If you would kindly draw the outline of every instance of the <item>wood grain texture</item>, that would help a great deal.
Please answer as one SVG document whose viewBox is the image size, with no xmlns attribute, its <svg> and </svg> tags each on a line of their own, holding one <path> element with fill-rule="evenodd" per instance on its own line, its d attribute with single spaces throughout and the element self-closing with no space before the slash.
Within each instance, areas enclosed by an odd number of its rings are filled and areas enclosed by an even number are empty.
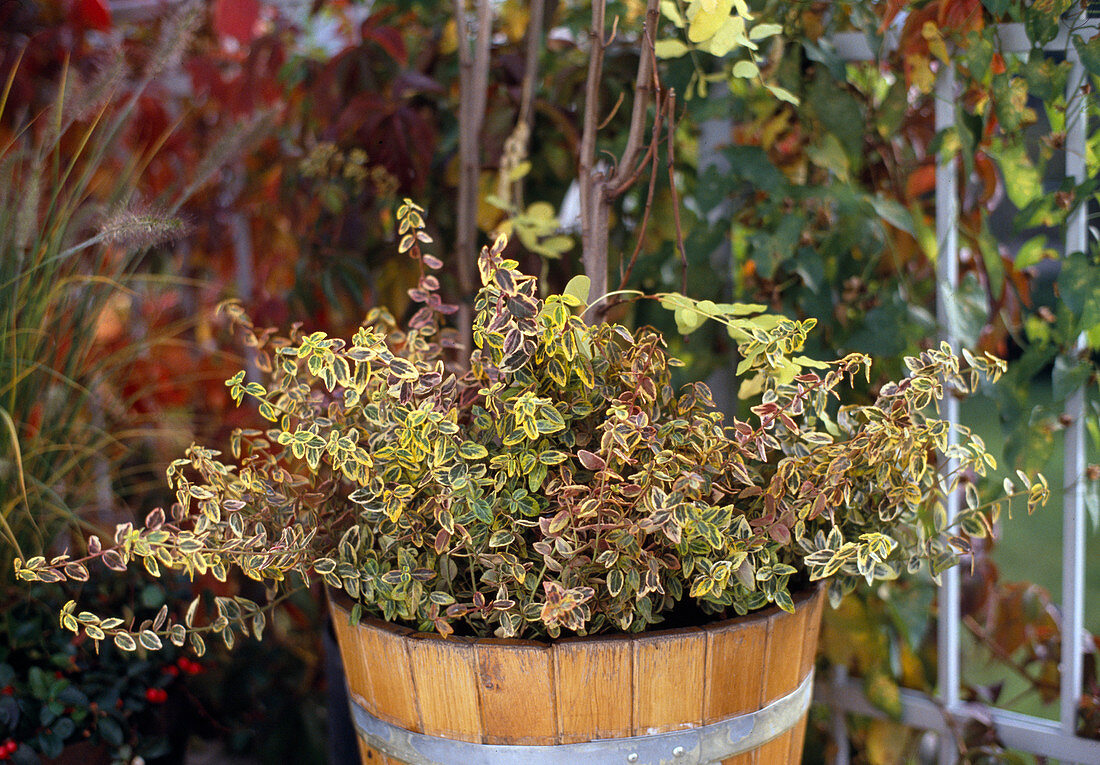
<svg viewBox="0 0 1100 765">
<path fill-rule="evenodd" d="M 819 588 L 813 593 L 807 595 L 807 608 L 801 665 L 801 676 L 803 677 L 810 672 L 815 663 L 823 613 L 826 600 L 824 588 Z"/>
<path fill-rule="evenodd" d="M 789 760 L 792 735 L 791 731 L 787 731 L 759 747 L 755 753 L 757 765 L 798 765 Z"/>
<path fill-rule="evenodd" d="M 516 640 L 480 640 L 476 645 L 477 673 L 483 743 L 518 745 L 552 745 L 558 743 L 552 649 L 549 644 Z"/>
<path fill-rule="evenodd" d="M 815 613 L 814 602 L 815 592 L 801 593 L 795 599 L 796 612 L 792 615 L 782 611 L 773 617 L 769 636 L 762 702 L 762 706 L 790 693 L 798 687 L 805 674 L 802 669 L 807 628 L 811 615 Z M 795 741 L 795 735 L 801 729 L 797 726 L 761 746 L 756 753 L 758 765 L 764 765 L 797 762 L 790 759 L 796 743 L 800 747 L 800 742 Z"/>
<path fill-rule="evenodd" d="M 772 617 L 767 650 L 764 675 L 764 693 L 761 703 L 766 704 L 788 694 L 797 688 L 803 676 L 801 669 L 804 637 L 808 608 L 797 608 L 794 614 L 779 612 Z"/>
<path fill-rule="evenodd" d="M 758 765 L 758 763 L 755 751 L 741 754 L 722 760 L 722 765 Z"/>
<path fill-rule="evenodd" d="M 562 639 L 553 645 L 554 680 L 560 744 L 575 743 L 601 738 L 627 737 L 633 735 L 631 693 L 633 675 L 631 641 L 628 637 Z"/>
<path fill-rule="evenodd" d="M 367 706 L 367 700 L 371 693 L 368 656 L 362 649 L 360 643 L 360 628 L 349 623 L 350 613 L 330 600 L 330 613 L 337 642 L 340 647 L 343 660 L 344 672 L 348 692 L 354 701 Z"/>
<path fill-rule="evenodd" d="M 774 609 L 700 629 L 690 628 L 641 635 L 563 639 L 550 644 L 533 641 L 445 639 L 366 618 L 356 628 L 348 624 L 348 605 L 334 598 L 329 606 L 345 663 L 347 681 L 354 700 L 376 717 L 411 730 L 478 744 L 553 745 L 681 730 L 751 712 L 795 690 L 813 665 L 824 597 L 818 590 L 798 596 L 794 616 Z M 754 751 L 726 759 L 722 765 L 778 765 L 801 762 L 806 716 L 793 728 Z M 360 741 L 360 755 L 364 765 L 401 765 Z"/>
<path fill-rule="evenodd" d="M 788 762 L 792 763 L 796 765 L 802 762 L 802 758 L 808 719 L 808 713 L 802 716 L 793 728 L 789 737 L 790 743 L 789 745 L 790 749 Z"/>
<path fill-rule="evenodd" d="M 361 737 L 357 737 L 358 748 L 362 765 L 399 765 L 398 761 L 389 758 L 380 752 L 371 748 Z"/>
<path fill-rule="evenodd" d="M 361 624 L 358 632 L 360 650 L 364 659 L 370 666 L 367 676 L 369 695 L 364 696 L 364 708 L 375 717 L 407 729 L 422 732 L 407 648 L 407 637 L 413 631 L 370 621 Z"/>
<path fill-rule="evenodd" d="M 770 617 L 775 612 L 769 611 L 728 621 L 707 629 L 707 666 L 703 723 L 712 723 L 759 709 L 763 690 L 764 672 Z"/>
<path fill-rule="evenodd" d="M 703 717 L 707 639 L 706 632 L 696 627 L 635 637 L 633 644 L 633 735 L 646 735 L 690 728 L 700 725 Z"/>
<path fill-rule="evenodd" d="M 476 673 L 476 651 L 472 640 L 455 637 L 446 639 L 434 634 L 418 633 L 407 640 L 407 647 L 423 733 L 458 740 L 480 743 L 482 738 L 480 707 Z"/>
<path fill-rule="evenodd" d="M 826 598 L 824 588 L 818 587 L 806 607 L 808 610 L 806 615 L 805 632 L 801 662 L 800 676 L 804 677 L 813 669 L 816 658 L 822 618 Z M 795 732 L 791 737 L 789 762 L 794 763 L 801 763 L 808 715 L 804 715 L 795 728 Z"/>
</svg>

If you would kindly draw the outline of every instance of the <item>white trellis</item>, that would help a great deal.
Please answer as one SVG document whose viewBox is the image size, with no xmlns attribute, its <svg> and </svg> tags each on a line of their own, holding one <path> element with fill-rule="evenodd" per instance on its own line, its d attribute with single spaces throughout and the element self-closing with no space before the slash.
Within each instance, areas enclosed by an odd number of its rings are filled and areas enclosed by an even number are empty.
<svg viewBox="0 0 1100 765">
<path fill-rule="evenodd" d="M 1083 666 L 1085 563 L 1085 512 L 1083 487 L 1085 471 L 1085 391 L 1080 389 L 1067 400 L 1064 460 L 1062 650 L 1060 701 L 1060 718 L 1058 722 L 961 701 L 960 692 L 960 575 L 957 567 L 944 573 L 939 594 L 939 695 L 935 698 L 910 690 L 901 690 L 902 723 L 940 733 L 940 763 L 954 762 L 956 755 L 951 720 L 964 721 L 969 718 L 991 720 L 1002 742 L 1012 749 L 1073 763 L 1100 763 L 1100 742 L 1075 736 L 1077 704 L 1082 692 Z M 940 156 L 937 163 L 936 182 L 937 282 L 938 316 L 946 341 L 957 344 L 945 307 L 947 294 L 958 288 L 958 198 L 957 177 L 953 160 Z M 1070 40 L 1070 30 L 1086 39 L 1100 31 L 1097 20 L 1078 18 L 1045 47 L 1047 51 L 1064 53 L 1072 65 L 1067 84 L 1066 176 L 1080 183 L 1086 175 L 1086 73 Z M 835 713 L 833 731 L 839 743 L 838 765 L 848 765 L 844 711 L 883 717 L 865 697 L 858 682 L 848 679 L 842 670 L 819 683 L 817 698 L 828 703 Z M 952 66 L 942 67 L 935 86 L 935 125 L 937 132 L 955 125 L 956 79 Z M 848 61 L 868 61 L 877 58 L 862 33 L 841 33 L 832 38 L 838 53 Z M 1063 252 L 1085 251 L 1087 244 L 1087 208 L 1082 203 L 1068 221 Z M 998 29 L 1002 52 L 1024 54 L 1032 49 L 1022 24 L 1002 24 Z M 948 398 L 944 417 L 958 423 L 958 401 Z M 958 497 L 953 497 L 947 510 L 950 517 L 958 511 Z M 885 41 L 886 46 L 896 45 L 896 36 Z"/>
</svg>

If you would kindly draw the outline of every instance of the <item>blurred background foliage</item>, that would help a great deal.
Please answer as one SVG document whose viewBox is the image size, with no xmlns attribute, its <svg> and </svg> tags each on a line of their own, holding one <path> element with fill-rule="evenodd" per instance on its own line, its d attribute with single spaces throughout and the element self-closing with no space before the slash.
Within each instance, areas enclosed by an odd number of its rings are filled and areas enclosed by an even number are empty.
<svg viewBox="0 0 1100 765">
<path fill-rule="evenodd" d="M 9 83 L 0 116 L 0 496 L 3 601 L 20 604 L 0 622 L 0 687 L 0 745 L 9 737 L 25 761 L 87 739 L 116 756 L 180 757 L 182 729 L 263 761 L 322 761 L 326 756 L 318 605 L 308 596 L 283 613 L 269 641 L 206 659 L 199 669 L 150 657 L 118 671 L 117 656 L 90 657 L 45 626 L 43 593 L 12 590 L 10 561 L 17 548 L 46 554 L 83 546 L 86 535 L 167 502 L 162 466 L 192 439 L 218 445 L 241 423 L 223 385 L 244 352 L 212 310 L 223 298 L 239 297 L 257 323 L 348 333 L 373 304 L 404 314 L 416 276 L 394 247 L 394 204 L 407 195 L 429 210 L 436 242 L 454 242 L 459 178 L 459 57 L 475 8 L 439 2 L 276 2 L 211 0 L 179 13 L 177 3 L 88 0 L 0 2 L 0 82 Z M 751 54 L 761 76 L 744 76 L 745 48 L 719 59 L 693 49 L 683 20 L 693 2 L 661 0 L 659 83 L 677 93 L 675 116 L 655 133 L 653 164 L 612 204 L 609 283 L 647 291 L 679 290 L 683 279 L 674 206 L 679 200 L 688 294 L 698 299 L 759 301 L 792 316 L 818 318 L 815 353 L 871 352 L 883 380 L 935 336 L 935 152 L 953 155 L 961 179 L 960 289 L 949 297 L 965 344 L 1010 358 L 1010 375 L 963 415 L 1004 455 L 1003 467 L 1043 468 L 1059 476 L 1063 402 L 1071 390 L 1087 385 L 1092 454 L 1099 440 L 1094 352 L 1100 341 L 1100 268 L 1096 234 L 1100 39 L 1072 30 L 1085 4 L 1068 0 L 749 1 L 756 19 L 783 27 Z M 510 255 L 558 289 L 581 267 L 576 183 L 587 73 L 591 3 L 568 0 L 495 2 L 480 148 L 477 223 L 482 242 L 500 227 L 514 231 Z M 967 695 L 1046 715 L 1057 695 L 1060 517 L 1050 508 L 1041 519 L 1013 519 L 999 548 L 979 549 L 966 584 Z M 853 598 L 827 618 L 821 661 L 862 676 L 867 694 L 887 713 L 897 714 L 897 688 L 935 689 L 934 593 L 928 581 L 909 581 Z M 646 3 L 610 0 L 606 15 L 618 25 L 604 55 L 598 156 L 611 163 L 627 142 Z M 736 407 L 733 349 L 721 331 L 704 329 L 685 339 L 644 300 L 612 307 L 611 319 L 658 325 L 687 365 L 683 380 L 707 378 L 728 407 Z M 1069 24 L 1065 44 L 1086 66 L 1090 126 L 1086 182 L 1064 180 L 1068 57 L 1041 51 Z M 881 764 L 916 757 L 922 737 L 889 721 L 852 719 L 854 760 Z M 934 130 L 932 83 L 947 64 L 958 70 L 957 129 Z M 158 584 L 87 582 L 85 588 L 154 613 L 166 599 Z M 1088 660 L 1080 730 L 1100 736 L 1100 699 L 1094 651 Z M 1062 254 L 1066 216 L 1086 204 L 1092 232 L 1085 252 Z M 964 737 L 970 759 L 1009 757 L 985 728 Z M 872 62 L 845 62 L 833 41 L 854 32 L 878 54 Z M 998 28 L 1019 23 L 1036 47 L 1026 55 L 1004 53 Z M 1090 567 L 1090 628 L 1100 629 L 1100 568 Z M 823 716 L 806 753 L 815 762 L 831 751 Z M 1100 509 L 1092 467 L 1087 500 L 1095 529 Z M 453 303 L 467 300 L 454 276 L 443 286 Z M 228 595 L 245 583 L 196 582 Z M 16 688 L 35 704 L 12 715 Z M 104 692 L 99 676 L 127 677 Z M 764 84 L 783 87 L 794 99 L 778 99 Z"/>
</svg>

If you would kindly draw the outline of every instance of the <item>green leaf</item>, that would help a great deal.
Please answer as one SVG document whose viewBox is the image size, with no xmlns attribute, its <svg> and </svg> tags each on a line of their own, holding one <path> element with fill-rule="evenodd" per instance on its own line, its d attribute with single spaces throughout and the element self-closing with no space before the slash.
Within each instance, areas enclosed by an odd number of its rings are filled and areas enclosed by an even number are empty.
<svg viewBox="0 0 1100 765">
<path fill-rule="evenodd" d="M 807 105 L 817 119 L 825 129 L 825 133 L 837 140 L 847 156 L 849 165 L 857 171 L 862 163 L 863 142 L 861 129 L 853 129 L 853 126 L 862 126 L 864 118 L 859 103 L 845 89 L 822 69 L 811 84 L 807 97 Z M 816 143 L 821 144 L 822 135 Z"/>
<path fill-rule="evenodd" d="M 148 650 L 155 651 L 162 648 L 162 642 L 159 636 L 150 630 L 144 630 L 139 633 L 138 640 L 141 645 Z"/>
<path fill-rule="evenodd" d="M 759 69 L 756 64 L 748 60 L 743 60 L 736 63 L 732 69 L 732 76 L 736 78 L 753 79 L 759 75 Z"/>
<path fill-rule="evenodd" d="M 96 727 L 99 734 L 108 744 L 114 746 L 121 746 L 124 740 L 123 732 L 121 726 L 112 718 L 108 716 L 97 718 Z"/>
<path fill-rule="evenodd" d="M 501 547 L 506 546 L 514 541 L 514 533 L 508 530 L 501 530 L 493 533 L 489 542 L 489 547 Z"/>
<path fill-rule="evenodd" d="M 1092 365 L 1087 362 L 1082 363 L 1064 355 L 1059 355 L 1055 361 L 1052 376 L 1053 395 L 1058 399 L 1065 398 L 1083 386 L 1088 380 L 1092 371 Z"/>
<path fill-rule="evenodd" d="M 1078 317 L 1078 328 L 1082 331 L 1088 331 L 1100 323 L 1100 267 L 1093 263 L 1082 253 L 1072 253 L 1064 260 L 1057 282 L 1059 290 L 1067 308 Z"/>
<path fill-rule="evenodd" d="M 580 301 L 583 305 L 587 306 L 591 287 L 591 281 L 588 276 L 581 274 L 573 277 L 567 284 L 564 291 L 564 294 L 570 295 Z"/>
<path fill-rule="evenodd" d="M 138 646 L 131 635 L 127 633 L 118 633 L 114 636 L 113 643 L 121 650 L 129 652 L 135 651 Z"/>
<path fill-rule="evenodd" d="M 1047 240 L 1045 235 L 1040 234 L 1030 239 L 1021 246 L 1015 258 L 1015 267 L 1021 270 L 1034 265 L 1045 259 L 1057 258 L 1057 253 L 1052 249 L 1044 246 Z"/>
<path fill-rule="evenodd" d="M 622 590 L 624 585 L 624 578 L 622 572 L 618 569 L 613 569 L 608 572 L 607 579 L 607 585 L 609 593 L 616 598 Z"/>
<path fill-rule="evenodd" d="M 489 501 L 485 499 L 478 499 L 473 502 L 471 509 L 475 518 L 485 524 L 492 524 L 494 516 L 492 507 Z"/>
<path fill-rule="evenodd" d="M 419 373 L 416 367 L 408 360 L 400 357 L 395 357 L 390 361 L 389 366 L 390 372 L 400 379 L 405 380 L 415 380 L 419 378 Z"/>
<path fill-rule="evenodd" d="M 1042 196 L 1043 192 L 1041 173 L 1032 163 L 1023 144 L 1002 147 L 996 155 L 1005 179 L 1004 187 L 1009 198 L 1015 206 L 1021 210 Z"/>
<path fill-rule="evenodd" d="M 568 454 L 559 450 L 547 450 L 540 453 L 538 457 L 540 462 L 545 465 L 555 465 L 565 461 L 568 457 Z"/>
<path fill-rule="evenodd" d="M 477 460 L 485 458 L 488 454 L 488 450 L 483 445 L 468 441 L 463 441 L 458 448 L 459 455 L 468 460 Z"/>
<path fill-rule="evenodd" d="M 915 236 L 915 230 L 912 213 L 896 201 L 879 195 L 869 197 L 869 201 L 877 215 L 886 222 L 898 229 Z"/>
<path fill-rule="evenodd" d="M 781 33 L 784 28 L 778 24 L 764 23 L 754 26 L 749 33 L 749 39 L 756 41 Z"/>
<path fill-rule="evenodd" d="M 969 271 L 960 283 L 957 289 L 952 289 L 947 285 L 941 286 L 949 326 L 965 347 L 977 347 L 980 334 L 988 319 L 988 306 L 985 293 L 974 273 Z"/>
<path fill-rule="evenodd" d="M 1080 36 L 1074 35 L 1073 42 L 1081 63 L 1088 72 L 1094 76 L 1100 76 L 1100 36 L 1095 36 L 1087 42 Z"/>
</svg>

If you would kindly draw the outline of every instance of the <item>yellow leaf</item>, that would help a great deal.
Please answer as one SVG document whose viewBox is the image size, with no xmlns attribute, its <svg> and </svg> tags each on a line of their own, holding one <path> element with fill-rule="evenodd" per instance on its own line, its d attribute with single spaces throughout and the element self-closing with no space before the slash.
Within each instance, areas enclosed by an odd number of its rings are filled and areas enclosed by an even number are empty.
<svg viewBox="0 0 1100 765">
<path fill-rule="evenodd" d="M 484 171 L 480 174 L 477 213 L 477 220 L 479 229 L 487 233 L 493 231 L 505 216 L 505 212 L 491 204 L 488 200 L 496 186 L 496 174 L 489 171 Z"/>
<path fill-rule="evenodd" d="M 750 40 L 760 40 L 778 34 L 782 32 L 782 26 L 778 24 L 758 24 L 752 28 L 749 34 Z"/>
<path fill-rule="evenodd" d="M 440 53 L 445 56 L 453 54 L 457 49 L 457 25 L 455 19 L 451 18 L 446 23 L 443 30 L 439 44 Z"/>
<path fill-rule="evenodd" d="M 789 91 L 781 87 L 766 83 L 765 86 L 774 96 L 780 100 L 797 106 L 800 102 L 798 97 Z"/>
<path fill-rule="evenodd" d="M 684 21 L 679 11 L 677 4 L 674 0 L 661 0 L 660 5 L 660 12 L 673 23 L 678 28 L 683 28 Z"/>
<path fill-rule="evenodd" d="M 553 221 L 557 225 L 554 209 L 552 205 L 544 201 L 539 201 L 528 206 L 525 212 L 525 215 L 536 220 Z"/>
<path fill-rule="evenodd" d="M 728 16 L 711 40 L 709 49 L 712 54 L 719 57 L 725 56 L 735 48 L 749 42 L 745 36 L 745 25 L 744 20 L 736 16 Z M 736 74 L 736 65 L 734 76 L 741 76 Z M 738 62 L 741 64 L 750 62 Z"/>
<path fill-rule="evenodd" d="M 914 54 L 910 54 L 906 56 L 906 63 L 908 64 L 913 82 L 921 92 L 926 94 L 932 91 L 935 81 L 935 76 L 931 69 L 929 59 L 922 55 Z"/>
<path fill-rule="evenodd" d="M 528 3 L 516 0 L 507 0 L 501 8 L 500 15 L 502 26 L 509 41 L 513 43 L 523 40 L 526 34 L 530 15 Z"/>
<path fill-rule="evenodd" d="M 508 173 L 508 179 L 511 183 L 519 180 L 526 176 L 531 171 L 531 162 L 527 161 L 523 161 L 515 165 Z"/>
<path fill-rule="evenodd" d="M 733 0 L 713 0 L 709 3 L 705 1 L 695 6 L 695 13 L 691 17 L 688 28 L 688 36 L 690 41 L 698 43 L 708 40 L 716 34 L 730 16 L 730 12 L 733 5 Z M 708 10 L 707 5 L 713 6 Z"/>
<path fill-rule="evenodd" d="M 921 30 L 922 37 L 927 41 L 929 47 L 929 51 L 940 60 L 946 64 L 949 60 L 949 56 L 946 44 L 939 29 L 933 21 L 929 20 L 924 23 Z"/>
<path fill-rule="evenodd" d="M 743 380 L 739 388 L 738 395 L 739 399 L 744 400 L 752 398 L 759 394 L 763 389 L 765 381 L 765 377 L 762 373 L 758 373 L 752 378 Z"/>
<path fill-rule="evenodd" d="M 872 720 L 867 730 L 866 747 L 866 755 L 871 765 L 893 765 L 905 761 L 906 750 L 912 734 L 909 730 L 894 722 L 881 720 Z"/>
<path fill-rule="evenodd" d="M 677 58 L 687 53 L 689 49 L 687 45 L 681 41 L 676 39 L 658 40 L 654 46 L 656 56 L 661 59 Z"/>
</svg>

